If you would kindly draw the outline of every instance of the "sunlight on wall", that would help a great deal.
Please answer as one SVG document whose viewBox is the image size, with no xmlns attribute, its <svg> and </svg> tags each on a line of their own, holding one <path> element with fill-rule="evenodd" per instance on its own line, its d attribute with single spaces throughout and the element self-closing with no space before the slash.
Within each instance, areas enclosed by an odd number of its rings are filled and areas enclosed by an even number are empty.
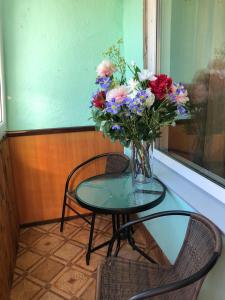
<svg viewBox="0 0 225 300">
<path fill-rule="evenodd" d="M 141 69 L 143 66 L 143 1 L 137 0 L 124 0 L 123 3 L 123 29 L 124 49 L 125 60 L 130 64 L 133 59 L 136 63 Z"/>
<path fill-rule="evenodd" d="M 91 95 L 96 88 L 94 84 L 96 74 L 94 70 L 101 59 L 103 51 L 122 36 L 122 0 L 97 0 L 93 1 L 85 0 L 57 0 L 34 0 L 24 1 L 12 0 L 4 2 L 4 29 L 6 80 L 7 95 L 11 99 L 7 101 L 8 113 L 8 130 L 18 130 L 89 125 L 92 121 L 88 120 L 90 115 L 89 108 Z M 37 97 L 39 99 L 37 111 Z"/>
</svg>

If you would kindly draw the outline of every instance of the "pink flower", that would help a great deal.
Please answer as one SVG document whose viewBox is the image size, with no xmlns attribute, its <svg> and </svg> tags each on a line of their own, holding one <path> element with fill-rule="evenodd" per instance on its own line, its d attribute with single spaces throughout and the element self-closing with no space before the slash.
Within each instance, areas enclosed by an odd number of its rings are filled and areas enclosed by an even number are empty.
<svg viewBox="0 0 225 300">
<path fill-rule="evenodd" d="M 128 89 L 127 86 L 121 85 L 123 86 L 120 86 L 111 90 L 107 93 L 106 100 L 106 101 L 110 101 L 111 99 L 115 99 L 116 104 L 117 103 L 121 103 L 125 98 L 127 98 L 129 91 L 128 93 Z"/>
<path fill-rule="evenodd" d="M 98 76 L 103 77 L 108 76 L 108 77 L 112 76 L 112 75 L 116 70 L 116 68 L 111 61 L 107 60 L 103 60 L 98 66 L 96 71 L 98 75 Z"/>
<path fill-rule="evenodd" d="M 184 104 L 189 101 L 188 94 L 187 90 L 184 87 L 181 83 L 174 83 L 171 88 L 171 92 L 170 96 L 172 100 L 179 104 Z"/>
</svg>

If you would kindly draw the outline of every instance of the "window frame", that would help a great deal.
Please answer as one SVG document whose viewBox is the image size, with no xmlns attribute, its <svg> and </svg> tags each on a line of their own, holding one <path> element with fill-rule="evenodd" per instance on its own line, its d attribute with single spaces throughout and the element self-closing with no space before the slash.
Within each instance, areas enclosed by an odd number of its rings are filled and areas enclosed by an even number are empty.
<svg viewBox="0 0 225 300">
<path fill-rule="evenodd" d="M 208 178 L 202 175 L 196 171 L 176 160 L 172 156 L 157 149 L 154 149 L 154 157 L 156 164 L 154 172 L 166 185 L 176 193 L 193 208 L 203 214 L 210 219 L 225 233 L 225 219 L 221 217 L 225 215 L 225 188 Z M 144 54 L 145 66 L 151 68 L 149 69 L 153 72 L 159 73 L 160 69 L 160 10 L 161 0 L 144 0 L 144 8 L 145 12 L 144 17 L 144 42 L 150 45 L 155 45 L 149 49 L 145 43 L 144 47 Z M 155 55 L 155 65 L 149 64 L 147 58 Z M 146 48 L 147 50 L 147 54 L 145 54 Z"/>
</svg>

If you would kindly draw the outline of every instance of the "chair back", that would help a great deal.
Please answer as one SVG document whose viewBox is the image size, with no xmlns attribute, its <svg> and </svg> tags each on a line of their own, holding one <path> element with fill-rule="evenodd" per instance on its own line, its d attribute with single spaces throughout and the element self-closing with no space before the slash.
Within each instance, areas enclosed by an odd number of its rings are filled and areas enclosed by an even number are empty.
<svg viewBox="0 0 225 300">
<path fill-rule="evenodd" d="M 129 168 L 129 162 L 130 162 L 128 157 L 122 154 L 114 153 L 109 153 L 107 156 L 105 169 L 105 173 L 108 174 L 118 173 L 122 173 L 128 170 Z"/>
<path fill-rule="evenodd" d="M 91 158 L 85 161 L 73 169 L 69 175 L 67 179 L 66 187 L 66 191 L 74 191 L 75 187 L 82 181 L 93 176 L 104 174 L 122 173 L 128 170 L 130 162 L 129 158 L 125 155 L 121 153 L 115 153 L 104 153 Z"/>
<path fill-rule="evenodd" d="M 210 221 L 204 217 L 198 214 L 192 213 L 190 218 L 189 223 L 183 245 L 178 256 L 174 265 L 175 272 L 178 276 L 179 280 L 181 280 L 199 272 L 206 274 L 213 267 L 221 252 L 222 246 L 221 236 L 219 231 L 217 227 Z M 171 299 L 178 299 L 174 294 L 188 295 L 189 299 L 197 299 L 201 286 L 205 278 L 204 275 L 201 279 L 186 287 L 181 289 L 174 293 Z"/>
</svg>

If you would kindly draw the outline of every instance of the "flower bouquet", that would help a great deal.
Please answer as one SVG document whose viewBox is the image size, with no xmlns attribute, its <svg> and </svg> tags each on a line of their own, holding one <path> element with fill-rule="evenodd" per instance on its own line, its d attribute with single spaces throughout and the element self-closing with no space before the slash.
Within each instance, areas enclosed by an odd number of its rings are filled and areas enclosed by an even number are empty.
<svg viewBox="0 0 225 300">
<path fill-rule="evenodd" d="M 153 144 L 156 138 L 160 137 L 160 131 L 161 127 L 169 125 L 175 125 L 176 120 L 185 115 L 189 115 L 189 100 L 187 91 L 181 83 L 175 83 L 171 78 L 164 74 L 154 75 L 147 69 L 142 70 L 133 62 L 129 65 L 121 55 L 119 46 L 120 42 L 118 44 L 111 47 L 103 54 L 108 57 L 100 63 L 97 68 L 97 77 L 96 82 L 98 89 L 91 101 L 92 119 L 94 120 L 97 130 L 101 130 L 105 136 L 109 136 L 112 141 L 119 140 L 121 144 L 127 147 L 131 145 L 132 149 L 132 169 L 133 179 L 137 182 L 143 183 L 150 182 L 152 177 L 152 160 Z M 127 71 L 131 73 L 131 78 L 128 82 L 126 77 Z"/>
</svg>

